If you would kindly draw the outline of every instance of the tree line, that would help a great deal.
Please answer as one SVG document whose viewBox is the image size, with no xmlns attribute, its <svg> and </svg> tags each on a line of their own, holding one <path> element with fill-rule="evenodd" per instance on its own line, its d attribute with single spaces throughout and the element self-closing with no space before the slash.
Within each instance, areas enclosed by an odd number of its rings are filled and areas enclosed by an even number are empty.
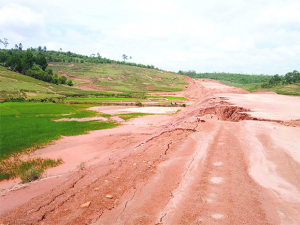
<svg viewBox="0 0 300 225">
<path fill-rule="evenodd" d="M 296 70 L 294 70 L 294 71 L 286 73 L 284 76 L 281 76 L 277 74 L 271 77 L 269 81 L 262 84 L 262 88 L 271 88 L 275 86 L 291 84 L 300 83 L 300 72 L 299 72 Z"/>
<path fill-rule="evenodd" d="M 123 61 L 114 60 L 103 57 L 98 53 L 96 54 L 90 54 L 90 56 L 89 56 L 73 53 L 69 51 L 65 52 L 59 51 L 52 51 L 52 50 L 46 52 L 46 56 L 48 60 L 48 62 L 52 62 L 73 63 L 85 63 L 106 64 L 120 64 L 124 65 L 140 67 L 143 68 L 154 69 L 161 70 L 153 65 L 150 65 L 140 64 L 132 62 L 127 62 L 128 57 L 124 54 L 122 55 Z M 36 49 L 32 49 L 32 51 L 39 51 Z M 128 59 L 132 59 L 131 55 Z"/>
<path fill-rule="evenodd" d="M 0 63 L 11 70 L 37 79 L 56 84 L 66 84 L 70 86 L 73 86 L 72 80 L 67 80 L 66 76 L 61 76 L 53 75 L 53 70 L 50 68 L 48 68 L 48 63 L 44 53 L 39 51 L 36 55 L 30 48 L 23 52 L 21 42 L 18 46 L 16 43 L 15 49 L 7 50 L 0 50 Z"/>
<path fill-rule="evenodd" d="M 59 49 L 59 51 L 47 51 L 47 47 L 38 46 L 37 48 L 32 48 L 32 46 L 29 50 L 33 53 L 38 52 L 38 53 L 42 53 L 46 57 L 48 62 L 53 62 L 74 63 L 82 63 L 87 62 L 91 63 L 108 64 L 120 64 L 139 67 L 151 69 L 154 69 L 161 70 L 153 65 L 138 64 L 133 62 L 125 62 L 128 58 L 127 54 L 123 54 L 122 57 L 123 61 L 114 60 L 103 57 L 99 54 L 100 53 L 94 54 L 94 53 L 89 56 L 73 53 L 69 51 L 65 52 L 62 51 L 62 48 Z M 22 52 L 23 47 L 22 43 L 18 44 L 20 45 L 16 44 L 14 49 L 8 50 L 10 55 L 12 51 L 17 50 L 21 50 Z M 2 43 L 5 47 L 5 51 L 8 44 L 9 44 L 7 38 L 4 38 L 3 41 L 0 38 L 0 44 Z M 130 61 L 132 58 L 132 56 L 129 56 Z"/>
<path fill-rule="evenodd" d="M 227 81 L 233 83 L 244 84 L 255 83 L 259 83 L 268 82 L 271 76 L 267 75 L 253 75 L 234 73 L 217 72 L 211 73 L 195 73 L 197 72 L 193 70 L 185 71 L 181 71 L 181 70 L 177 73 L 182 74 L 189 76 L 193 78 L 203 78 L 217 80 L 223 81 Z"/>
</svg>

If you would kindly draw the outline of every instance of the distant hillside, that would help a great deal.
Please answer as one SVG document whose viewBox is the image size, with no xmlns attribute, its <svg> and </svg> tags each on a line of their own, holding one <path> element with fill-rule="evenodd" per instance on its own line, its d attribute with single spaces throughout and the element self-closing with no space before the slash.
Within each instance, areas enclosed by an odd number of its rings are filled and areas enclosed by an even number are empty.
<svg viewBox="0 0 300 225">
<path fill-rule="evenodd" d="M 68 52 L 47 51 L 34 49 L 29 50 L 30 54 L 26 51 L 15 49 L 9 50 L 0 50 L 0 100 L 11 97 L 38 98 L 49 98 L 54 97 L 98 95 L 113 93 L 140 93 L 160 91 L 181 91 L 186 83 L 183 76 L 173 73 L 160 70 L 152 65 L 137 64 L 132 62 L 118 61 L 103 58 L 99 55 L 96 57 L 90 57 Z M 68 86 L 66 82 L 61 82 L 61 80 L 72 81 L 73 86 Z M 24 64 L 26 56 L 29 63 Z M 28 60 L 28 55 L 33 58 Z"/>
<path fill-rule="evenodd" d="M 60 76 L 65 76 L 73 81 L 75 87 L 83 90 L 98 91 L 131 92 L 162 91 L 180 91 L 187 84 L 184 80 L 184 77 L 177 74 L 151 69 L 119 64 L 106 64 L 84 63 L 62 64 L 64 63 L 53 63 L 48 66 L 53 69 L 54 74 L 58 74 Z"/>
</svg>

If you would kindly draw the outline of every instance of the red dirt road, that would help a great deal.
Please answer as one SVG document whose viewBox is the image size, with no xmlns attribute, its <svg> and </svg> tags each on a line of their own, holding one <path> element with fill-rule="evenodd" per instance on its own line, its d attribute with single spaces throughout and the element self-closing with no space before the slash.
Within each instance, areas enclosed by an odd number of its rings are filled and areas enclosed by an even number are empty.
<svg viewBox="0 0 300 225">
<path fill-rule="evenodd" d="M 82 146 L 82 156 L 91 162 L 84 170 L 74 170 L 74 163 L 66 163 L 73 172 L 64 171 L 58 167 L 56 175 L 62 173 L 64 178 L 50 189 L 33 198 L 19 207 L 8 207 L 9 200 L 17 200 L 14 196 L 27 193 L 22 188 L 15 191 L 7 191 L 0 197 L 0 201 L 6 200 L 2 207 L 7 207 L 0 218 L 1 224 L 155 224 L 300 224 L 300 128 L 297 121 L 289 120 L 300 120 L 300 115 L 294 112 L 300 105 L 300 98 L 268 94 L 269 101 L 257 94 L 251 94 L 239 89 L 226 86 L 214 81 L 197 81 L 189 80 L 190 84 L 183 95 L 195 100 L 194 104 L 171 116 L 161 116 L 155 120 L 153 116 L 138 118 L 131 121 L 125 126 L 110 130 L 92 132 L 88 135 L 66 138 L 59 141 L 44 153 L 56 155 L 60 152 L 68 152 L 61 155 L 70 158 L 73 150 L 80 155 L 80 149 L 75 146 Z M 33 186 L 51 180 L 50 178 L 45 181 L 41 181 L 31 184 Z M 255 95 L 255 102 L 250 96 Z M 284 100 L 285 104 L 279 104 Z M 269 110 L 275 108 L 281 110 Z"/>
</svg>

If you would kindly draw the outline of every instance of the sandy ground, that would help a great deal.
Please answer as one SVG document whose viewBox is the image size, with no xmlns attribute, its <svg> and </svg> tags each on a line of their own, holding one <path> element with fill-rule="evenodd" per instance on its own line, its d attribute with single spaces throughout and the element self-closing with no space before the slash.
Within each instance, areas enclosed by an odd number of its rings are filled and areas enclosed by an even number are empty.
<svg viewBox="0 0 300 225">
<path fill-rule="evenodd" d="M 1 211 L 0 223 L 7 224 L 225 224 L 300 224 L 300 127 L 286 126 L 278 121 L 300 120 L 299 107 L 300 98 L 273 94 L 252 94 L 240 89 L 226 86 L 214 81 L 201 80 L 197 81 L 187 78 L 189 86 L 180 94 L 196 102 L 172 115 L 152 115 L 133 119 L 114 129 L 95 131 L 75 137 L 65 137 L 51 145 L 33 154 L 45 157 L 62 157 L 66 163 L 58 167 L 47 170 L 48 178 L 25 186 L 14 186 L 13 190 L 7 189 L 0 195 Z M 104 113 L 113 114 L 130 108 L 108 107 L 96 109 Z M 79 163 L 85 161 L 87 166 L 81 170 L 77 168 Z"/>
</svg>

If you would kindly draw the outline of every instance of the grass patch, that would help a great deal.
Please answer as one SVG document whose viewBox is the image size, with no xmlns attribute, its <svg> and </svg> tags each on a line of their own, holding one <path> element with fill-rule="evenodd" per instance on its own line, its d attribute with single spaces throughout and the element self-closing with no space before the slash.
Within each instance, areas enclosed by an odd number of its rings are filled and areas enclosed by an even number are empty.
<svg viewBox="0 0 300 225">
<path fill-rule="evenodd" d="M 284 85 L 276 86 L 268 90 L 273 91 L 277 93 L 277 94 L 288 95 L 296 96 L 300 96 L 300 85 L 298 84 L 294 84 L 292 85 L 288 85 L 282 86 Z"/>
<path fill-rule="evenodd" d="M 154 87 L 149 89 L 149 91 L 153 91 L 164 92 L 177 92 L 182 90 L 184 88 L 178 87 L 170 87 L 166 86 L 168 87 Z"/>
<path fill-rule="evenodd" d="M 20 174 L 20 177 L 23 183 L 27 183 L 38 179 L 42 176 L 43 170 L 39 169 L 40 168 L 35 168 L 33 165 L 31 168 L 27 170 Z"/>
<path fill-rule="evenodd" d="M 70 98 L 63 100 L 66 102 L 97 102 L 101 102 L 106 101 L 104 102 L 111 101 L 109 102 L 114 101 L 112 102 L 119 101 L 129 102 L 142 101 L 147 101 L 146 99 L 134 98 L 126 98 L 110 97 L 105 97 L 101 98 Z"/>
<path fill-rule="evenodd" d="M 0 160 L 0 180 L 15 178 L 19 176 L 23 182 L 23 183 L 27 183 L 40 178 L 45 169 L 52 167 L 55 167 L 63 163 L 63 160 L 61 159 L 54 160 L 46 158 L 47 159 L 40 158 L 36 158 L 25 161 L 22 161 L 21 157 L 18 155 L 5 159 Z"/>
<path fill-rule="evenodd" d="M 173 96 L 167 96 L 167 99 L 170 100 L 183 100 L 183 101 L 187 100 L 187 99 L 183 97 Z"/>
<path fill-rule="evenodd" d="M 111 117 L 111 114 L 101 114 L 102 117 Z"/>
<path fill-rule="evenodd" d="M 0 120 L 1 124 L 0 141 L 0 159 L 7 158 L 12 154 L 31 148 L 35 149 L 53 140 L 57 140 L 63 135 L 68 136 L 84 134 L 91 130 L 96 130 L 112 128 L 118 125 L 114 122 L 85 121 L 87 122 L 68 121 L 56 122 L 52 120 L 53 118 L 76 117 L 82 118 L 88 116 L 94 116 L 95 112 L 81 109 L 86 105 L 80 106 L 81 105 L 71 106 L 62 104 L 48 103 L 34 103 L 24 102 L 20 103 L 8 102 L 0 104 Z M 73 113 L 72 115 L 64 116 L 61 114 L 69 114 Z"/>
<path fill-rule="evenodd" d="M 125 113 L 123 114 L 118 114 L 119 117 L 126 121 L 130 120 L 130 119 L 142 116 L 148 115 L 152 115 L 153 114 L 143 113 Z"/>
</svg>

